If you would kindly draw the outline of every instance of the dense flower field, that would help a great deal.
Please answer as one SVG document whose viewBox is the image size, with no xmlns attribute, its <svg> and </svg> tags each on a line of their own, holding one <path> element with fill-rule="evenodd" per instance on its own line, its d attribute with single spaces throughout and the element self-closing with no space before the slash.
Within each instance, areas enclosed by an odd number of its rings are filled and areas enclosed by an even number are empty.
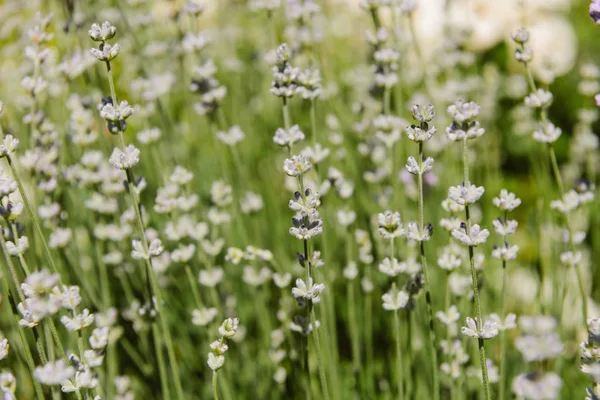
<svg viewBox="0 0 600 400">
<path fill-rule="evenodd" d="M 246 0 L 6 1 L 0 5 L 0 376 L 2 399 L 163 399 L 453 399 L 600 399 L 600 278 L 600 210 L 596 185 L 600 171 L 599 129 L 600 83 L 600 1 L 540 0 Z"/>
</svg>

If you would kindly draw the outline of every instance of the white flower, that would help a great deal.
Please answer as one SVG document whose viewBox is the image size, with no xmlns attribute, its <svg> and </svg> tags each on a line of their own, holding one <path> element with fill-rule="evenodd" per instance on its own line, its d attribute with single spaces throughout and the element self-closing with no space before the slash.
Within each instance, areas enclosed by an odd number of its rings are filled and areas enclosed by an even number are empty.
<svg viewBox="0 0 600 400">
<path fill-rule="evenodd" d="M 399 263 L 396 258 L 389 259 L 391 258 L 386 257 L 379 265 L 378 267 L 381 272 L 391 277 L 397 276 L 398 274 L 406 272 L 407 263 Z"/>
<path fill-rule="evenodd" d="M 455 305 L 451 305 L 447 311 L 445 312 L 439 311 L 436 313 L 436 317 L 444 324 L 448 326 L 455 324 L 459 319 L 460 318 L 460 314 L 458 311 L 457 307 Z"/>
<path fill-rule="evenodd" d="M 0 342 L 0 360 L 3 360 L 8 354 L 10 347 L 9 343 L 8 342 L 8 338 L 7 340 L 6 338 L 1 341 Z"/>
<path fill-rule="evenodd" d="M 466 102 L 462 99 L 458 99 L 455 103 L 447 107 L 447 112 L 456 122 L 461 123 L 472 120 L 474 118 L 479 114 L 480 110 L 480 106 L 473 102 Z"/>
<path fill-rule="evenodd" d="M 485 191 L 484 187 L 478 187 L 467 182 L 457 186 L 450 187 L 448 191 L 448 197 L 452 200 L 461 205 L 472 204 L 479 200 Z"/>
<path fill-rule="evenodd" d="M 338 210 L 337 213 L 337 217 L 339 224 L 345 227 L 349 226 L 350 225 L 355 222 L 356 218 L 356 212 L 352 210 Z"/>
<path fill-rule="evenodd" d="M 220 141 L 229 146 L 233 146 L 242 141 L 246 137 L 244 133 L 238 125 L 234 125 L 236 126 L 231 127 L 228 132 L 222 131 L 217 132 L 217 137 Z"/>
<path fill-rule="evenodd" d="M 13 153 L 16 149 L 19 143 L 19 140 L 15 138 L 11 135 L 10 134 L 5 136 L 1 144 L 0 145 L 0 158 L 2 158 Z"/>
<path fill-rule="evenodd" d="M 431 171 L 433 167 L 434 162 L 434 158 L 428 157 L 423 160 L 421 167 L 420 168 L 418 163 L 414 157 L 410 156 L 407 161 L 406 167 L 408 171 L 412 174 L 416 175 L 423 174 L 423 175 Z"/>
<path fill-rule="evenodd" d="M 352 261 L 350 261 L 343 270 L 343 274 L 346 279 L 350 280 L 354 280 L 358 275 L 358 270 L 356 262 Z"/>
<path fill-rule="evenodd" d="M 228 349 L 228 345 L 224 342 L 226 341 L 224 341 L 218 340 L 214 341 L 210 344 L 211 351 L 217 355 L 220 355 L 225 354 Z"/>
<path fill-rule="evenodd" d="M 84 309 L 81 314 L 77 314 L 72 318 L 66 316 L 62 316 L 60 320 L 67 329 L 71 331 L 79 331 L 91 325 L 94 321 L 94 314 L 91 314 L 88 309 Z"/>
<path fill-rule="evenodd" d="M 292 288 L 292 293 L 295 298 L 303 298 L 317 302 L 319 298 L 319 296 L 325 288 L 324 284 L 313 284 L 312 278 L 308 278 L 307 282 L 299 278 L 296 281 L 296 287 Z"/>
<path fill-rule="evenodd" d="M 529 95 L 525 97 L 525 106 L 532 108 L 548 108 L 552 104 L 553 98 L 552 93 L 543 89 L 539 88 L 534 92 L 530 93 Z"/>
<path fill-rule="evenodd" d="M 535 335 L 531 334 L 519 337 L 515 341 L 515 346 L 521 353 L 524 359 L 528 362 L 542 361 L 559 357 L 564 352 L 564 347 L 557 332 L 541 335 Z"/>
<path fill-rule="evenodd" d="M 50 236 L 49 241 L 49 246 L 52 248 L 63 248 L 67 246 L 70 242 L 72 238 L 72 230 L 69 228 L 63 228 L 57 227 L 54 231 Z"/>
<path fill-rule="evenodd" d="M 219 334 L 225 338 L 232 338 L 238 330 L 239 328 L 239 318 L 228 318 L 223 321 L 223 322 L 219 328 Z"/>
<path fill-rule="evenodd" d="M 424 142 L 430 140 L 436 132 L 436 128 L 434 126 L 423 129 L 420 127 L 412 125 L 405 128 L 405 131 L 409 139 L 415 142 Z"/>
<path fill-rule="evenodd" d="M 477 318 L 473 319 L 467 316 L 466 321 L 466 327 L 461 327 L 462 334 L 466 336 L 471 337 L 483 339 L 489 339 L 497 336 L 498 332 L 498 327 L 495 321 L 491 320 L 484 321 L 483 327 L 479 330 Z"/>
<path fill-rule="evenodd" d="M 577 252 L 568 251 L 561 253 L 560 258 L 561 262 L 566 266 L 571 267 L 576 266 L 576 265 L 581 263 L 583 257 L 581 252 Z"/>
<path fill-rule="evenodd" d="M 562 200 L 557 200 L 551 201 L 550 206 L 552 209 L 557 210 L 563 214 L 567 214 L 572 211 L 578 208 L 581 203 L 581 199 L 579 194 L 575 190 L 571 190 L 564 194 Z"/>
<path fill-rule="evenodd" d="M 140 150 L 136 148 L 132 143 L 126 147 L 124 151 L 119 148 L 115 147 L 109 159 L 110 164 L 114 167 L 118 169 L 124 170 L 129 169 L 138 164 L 139 160 Z"/>
<path fill-rule="evenodd" d="M 118 54 L 120 50 L 120 45 L 117 43 L 112 46 L 107 43 L 101 43 L 101 49 L 91 48 L 90 51 L 92 55 L 101 61 L 110 61 L 114 59 Z"/>
<path fill-rule="evenodd" d="M 50 293 L 50 292 L 60 281 L 60 275 L 51 273 L 46 269 L 42 269 L 41 271 L 34 272 L 29 275 L 21 285 L 23 292 L 26 297 L 35 297 Z"/>
<path fill-rule="evenodd" d="M 8 254 L 12 255 L 13 256 L 18 256 L 22 255 L 26 252 L 29 247 L 29 242 L 27 236 L 23 236 L 18 239 L 18 244 L 16 245 L 11 241 L 6 241 L 6 246 Z"/>
<path fill-rule="evenodd" d="M 116 27 L 112 26 L 109 21 L 104 21 L 101 26 L 96 23 L 93 23 L 88 33 L 92 40 L 97 41 L 104 42 L 114 37 L 116 33 Z"/>
<path fill-rule="evenodd" d="M 272 277 L 275 284 L 278 288 L 282 289 L 286 287 L 291 283 L 292 275 L 289 273 L 280 274 L 278 273 L 274 273 Z"/>
<path fill-rule="evenodd" d="M 316 143 L 314 147 L 309 146 L 303 149 L 301 153 L 308 160 L 313 164 L 317 164 L 323 161 L 329 156 L 330 152 L 330 148 L 323 148 L 320 143 Z"/>
<path fill-rule="evenodd" d="M 214 353 L 210 352 L 208 355 L 208 362 L 209 368 L 213 370 L 213 371 L 217 371 L 218 370 L 223 366 L 225 359 L 223 355 L 215 355 Z"/>
<path fill-rule="evenodd" d="M 91 372 L 91 370 L 86 368 L 86 369 L 76 372 L 74 381 L 68 379 L 61 382 L 61 391 L 67 393 L 78 391 L 83 388 L 92 389 L 96 387 L 98 383 L 98 379 L 94 376 L 97 376 Z"/>
<path fill-rule="evenodd" d="M 199 283 L 204 286 L 209 287 L 214 287 L 222 281 L 224 274 L 223 270 L 220 268 L 214 268 L 211 270 L 203 270 L 199 272 Z"/>
<path fill-rule="evenodd" d="M 452 237 L 466 246 L 475 247 L 481 244 L 485 243 L 490 233 L 487 229 L 482 229 L 478 224 L 474 224 L 471 228 L 469 233 L 467 234 L 465 227 L 461 227 L 461 229 L 456 229 L 452 231 Z"/>
<path fill-rule="evenodd" d="M 0 199 L 11 194 L 16 191 L 18 186 L 16 182 L 13 179 L 9 178 L 0 178 Z"/>
<path fill-rule="evenodd" d="M 44 366 L 35 368 L 34 373 L 34 377 L 41 383 L 45 385 L 57 385 L 64 381 L 72 378 L 75 374 L 75 370 L 72 366 L 68 366 L 64 360 L 62 359 L 53 362 L 47 362 Z"/>
<path fill-rule="evenodd" d="M 513 245 L 511 246 L 506 243 L 503 246 L 495 247 L 492 252 L 492 256 L 497 259 L 502 259 L 500 260 L 508 261 L 516 259 L 519 249 L 519 245 Z"/>
<path fill-rule="evenodd" d="M 499 218 L 495 220 L 494 219 L 493 224 L 495 231 L 498 235 L 505 236 L 514 234 L 518 226 L 518 222 L 514 220 L 509 220 L 503 221 Z"/>
<path fill-rule="evenodd" d="M 290 176 L 297 177 L 302 175 L 307 172 L 312 168 L 312 164 L 308 161 L 304 155 L 295 155 L 290 159 L 285 158 L 283 168 L 285 173 Z"/>
<path fill-rule="evenodd" d="M 277 145 L 282 146 L 291 146 L 296 143 L 305 139 L 305 135 L 300 131 L 299 125 L 294 125 L 287 131 L 281 128 L 278 128 L 273 138 L 273 140 Z"/>
<path fill-rule="evenodd" d="M 264 203 L 262 198 L 260 194 L 254 192 L 248 191 L 240 201 L 240 208 L 243 214 L 248 214 L 259 211 L 264 208 Z"/>
<path fill-rule="evenodd" d="M 539 142 L 544 143 L 552 143 L 556 141 L 560 137 L 562 133 L 561 129 L 557 127 L 552 123 L 548 122 L 548 123 L 541 125 L 534 131 L 533 135 L 533 139 Z"/>
<path fill-rule="evenodd" d="M 489 319 L 495 322 L 499 330 L 511 330 L 517 328 L 516 319 L 516 314 L 512 313 L 507 314 L 503 322 L 498 314 L 494 313 L 489 315 Z"/>
<path fill-rule="evenodd" d="M 121 121 L 125 120 L 133 114 L 134 108 L 126 101 L 121 101 L 119 105 L 115 107 L 112 103 L 108 103 L 103 106 L 100 111 L 100 116 L 108 121 L 115 122 Z"/>
<path fill-rule="evenodd" d="M 216 316 L 217 316 L 218 312 L 216 308 L 203 308 L 201 309 L 194 309 L 192 312 L 192 323 L 197 326 L 205 326 L 212 322 Z"/>
<path fill-rule="evenodd" d="M 516 208 L 521 204 L 521 199 L 517 198 L 514 193 L 509 193 L 506 189 L 502 189 L 499 196 L 493 199 L 493 204 L 501 210 L 504 211 L 512 211 Z"/>
<path fill-rule="evenodd" d="M 108 345 L 109 337 L 109 327 L 105 326 L 106 327 L 98 328 L 94 329 L 89 339 L 90 346 L 94 349 L 99 350 L 104 348 Z"/>
<path fill-rule="evenodd" d="M 232 200 L 232 187 L 221 180 L 213 182 L 211 186 L 211 198 L 214 204 L 218 206 L 223 207 L 231 204 Z"/>
<path fill-rule="evenodd" d="M 386 293 L 382 296 L 383 304 L 383 309 L 390 311 L 395 311 L 402 308 L 406 307 L 409 300 L 409 296 L 404 290 L 398 291 L 392 289 Z"/>
<path fill-rule="evenodd" d="M 308 240 L 322 233 L 323 232 L 322 221 L 321 219 L 317 219 L 312 221 L 308 227 L 303 225 L 299 227 L 292 227 L 288 230 L 290 234 L 300 240 Z"/>
<path fill-rule="evenodd" d="M 423 241 L 427 241 L 431 238 L 431 234 L 433 229 L 433 225 L 429 224 L 424 227 L 422 232 L 416 222 L 412 222 L 407 224 L 407 228 L 406 235 L 408 239 L 413 240 L 419 242 Z"/>
<path fill-rule="evenodd" d="M 60 296 L 61 306 L 66 309 L 70 310 L 74 310 L 81 302 L 80 290 L 78 286 L 64 286 L 62 292 L 60 292 Z"/>
<path fill-rule="evenodd" d="M 535 400 L 554 400 L 559 398 L 560 390 L 562 386 L 562 380 L 555 372 L 537 372 L 536 373 L 522 374 L 518 375 L 514 380 L 512 386 L 512 391 L 521 398 Z"/>
<path fill-rule="evenodd" d="M 392 238 L 403 236 L 405 233 L 402 227 L 401 218 L 399 212 L 394 212 L 387 210 L 383 213 L 378 213 L 378 230 L 384 239 L 394 239 Z"/>
</svg>

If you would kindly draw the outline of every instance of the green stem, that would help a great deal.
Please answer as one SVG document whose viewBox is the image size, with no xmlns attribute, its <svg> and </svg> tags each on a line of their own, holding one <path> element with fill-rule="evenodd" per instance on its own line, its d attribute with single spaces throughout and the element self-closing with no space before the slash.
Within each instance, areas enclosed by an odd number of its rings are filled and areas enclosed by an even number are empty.
<svg viewBox="0 0 600 400">
<path fill-rule="evenodd" d="M 420 254 L 420 258 L 422 266 L 426 295 L 426 302 L 428 318 L 431 357 L 432 363 L 433 391 L 433 399 L 439 400 L 440 392 L 440 386 L 439 379 L 435 329 L 434 324 L 434 318 L 431 291 L 431 287 L 427 261 L 424 248 L 424 242 L 420 240 L 419 244 Z M 418 177 L 418 200 L 419 224 L 418 228 L 421 236 L 423 235 L 424 225 L 424 199 L 422 166 L 423 162 L 423 142 L 418 142 L 418 149 L 419 152 L 418 157 L 419 172 Z"/>
<path fill-rule="evenodd" d="M 217 387 L 217 371 L 213 371 L 212 383 L 213 395 L 213 399 L 215 400 L 219 400 L 218 392 Z"/>
<path fill-rule="evenodd" d="M 399 319 L 398 310 L 394 310 L 394 325 L 396 345 L 397 372 L 398 390 L 398 400 L 404 400 L 404 371 L 402 359 L 401 341 L 400 332 L 400 324 Z M 393 285 L 393 290 L 395 290 L 395 282 Z"/>
<path fill-rule="evenodd" d="M 156 299 L 155 303 L 158 315 L 158 319 L 162 329 L 162 333 L 167 352 L 178 400 L 183 400 L 184 396 L 179 369 L 175 355 L 173 344 L 163 307 L 163 296 L 158 284 L 156 275 L 149 259 L 145 260 L 148 277 L 149 276 L 152 291 Z M 135 178 L 131 169 L 127 169 L 126 173 L 129 191 L 131 198 L 133 208 L 135 213 L 138 231 L 143 248 L 146 254 L 148 253 L 148 245 L 140 209 L 140 203 L 135 186 Z M 113 79 L 111 66 L 108 62 L 106 63 L 109 83 L 113 105 L 117 106 L 117 99 Z M 125 144 L 123 132 L 119 131 L 118 133 L 121 150 L 125 151 Z M 153 329 L 153 334 L 162 334 L 158 329 Z M 161 338 L 155 336 L 155 340 L 161 343 Z M 158 358 L 161 351 L 157 351 Z"/>
<path fill-rule="evenodd" d="M 315 147 L 316 143 L 317 130 L 316 125 L 316 115 L 315 98 L 311 99 L 310 108 L 310 114 L 312 133 L 312 142 L 313 148 Z"/>
<path fill-rule="evenodd" d="M 17 184 L 19 192 L 22 198 L 24 204 L 38 234 L 42 243 L 45 252 L 49 263 L 53 272 L 58 274 L 58 270 L 55 263 L 46 240 L 37 217 L 30 205 L 28 198 L 23 185 L 22 180 L 18 172 L 10 155 L 7 155 L 6 158 L 8 164 L 11 170 L 11 172 Z"/>
<path fill-rule="evenodd" d="M 475 268 L 474 255 L 474 246 L 468 246 L 470 266 L 475 307 L 477 318 L 477 322 L 478 330 L 483 324 L 483 320 L 480 301 L 477 272 Z M 480 359 L 480 365 L 482 373 L 484 392 L 486 400 L 491 400 L 489 385 L 489 381 L 486 361 L 484 341 L 481 337 L 478 340 L 478 344 Z M 463 160 L 464 158 L 464 179 L 466 185 L 469 182 L 468 173 L 468 153 L 467 140 L 465 137 L 464 142 Z M 471 222 L 470 218 L 469 205 L 467 204 L 465 208 L 467 231 L 467 235 L 470 235 L 471 227 Z"/>
</svg>

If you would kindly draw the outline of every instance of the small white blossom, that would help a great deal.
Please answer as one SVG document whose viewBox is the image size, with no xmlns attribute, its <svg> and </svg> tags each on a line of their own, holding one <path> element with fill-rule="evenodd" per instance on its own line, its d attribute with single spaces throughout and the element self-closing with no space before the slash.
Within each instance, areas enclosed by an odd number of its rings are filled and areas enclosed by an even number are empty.
<svg viewBox="0 0 600 400">
<path fill-rule="evenodd" d="M 119 105 L 115 107 L 112 103 L 108 103 L 102 106 L 100 112 L 100 116 L 108 121 L 115 122 L 121 121 L 125 120 L 133 114 L 134 108 L 130 106 L 128 102 L 124 100 L 125 101 L 121 101 Z"/>
<path fill-rule="evenodd" d="M 384 239 L 391 239 L 402 236 L 405 234 L 404 230 L 402 226 L 400 214 L 399 212 L 394 212 L 387 210 L 383 213 L 378 213 L 378 230 Z"/>
<path fill-rule="evenodd" d="M 490 233 L 487 229 L 482 229 L 478 224 L 474 224 L 471 228 L 469 233 L 467 235 L 466 229 L 462 228 L 453 230 L 452 233 L 453 238 L 467 246 L 475 247 L 481 244 L 485 243 Z"/>
<path fill-rule="evenodd" d="M 217 371 L 218 370 L 223 366 L 225 359 L 223 355 L 216 355 L 212 352 L 211 351 L 208 355 L 208 362 L 209 368 L 213 370 L 213 371 Z"/>
<path fill-rule="evenodd" d="M 307 282 L 299 278 L 296 281 L 296 287 L 292 288 L 292 293 L 295 298 L 304 298 L 309 300 L 318 301 L 319 296 L 325 288 L 325 284 L 313 284 L 312 278 L 308 278 Z"/>
<path fill-rule="evenodd" d="M 104 42 L 114 37 L 116 33 L 116 28 L 107 21 L 105 21 L 100 25 L 96 23 L 93 23 L 88 33 L 92 40 L 97 41 Z"/>
<path fill-rule="evenodd" d="M 492 257 L 498 259 L 506 261 L 515 260 L 517 256 L 519 249 L 519 245 L 508 245 L 506 242 L 504 245 L 496 247 L 494 249 L 492 252 Z"/>
<path fill-rule="evenodd" d="M 501 210 L 504 211 L 512 211 L 516 208 L 521 204 L 521 199 L 517 198 L 514 193 L 509 193 L 506 189 L 502 189 L 499 196 L 493 199 L 493 204 Z"/>
<path fill-rule="evenodd" d="M 19 140 L 15 138 L 11 135 L 10 134 L 5 136 L 1 144 L 0 145 L 0 158 L 2 158 L 11 154 L 15 151 L 18 146 L 19 142 Z"/>
<path fill-rule="evenodd" d="M 68 366 L 63 358 L 53 362 L 47 362 L 44 366 L 35 368 L 34 373 L 34 377 L 41 383 L 45 385 L 57 385 L 64 381 L 72 378 L 75 374 L 75 370 L 72 366 Z"/>
<path fill-rule="evenodd" d="M 120 50 L 120 45 L 117 43 L 112 46 L 106 43 L 101 44 L 101 49 L 93 48 L 90 49 L 91 54 L 95 57 L 100 61 L 110 61 L 114 59 L 118 54 Z"/>
<path fill-rule="evenodd" d="M 192 323 L 197 326 L 206 326 L 215 319 L 218 313 L 217 308 L 203 308 L 201 309 L 194 309 L 192 312 Z"/>
<path fill-rule="evenodd" d="M 562 133 L 561 129 L 557 127 L 552 123 L 548 122 L 547 124 L 542 125 L 534 131 L 533 135 L 533 139 L 539 142 L 544 143 L 552 143 L 556 141 L 560 137 Z"/>
<path fill-rule="evenodd" d="M 552 93 L 543 89 L 539 88 L 534 92 L 530 93 L 529 95 L 525 97 L 525 106 L 532 108 L 543 108 L 541 109 L 548 108 L 552 104 L 553 98 Z"/>
<path fill-rule="evenodd" d="M 140 162 L 139 161 L 140 150 L 135 147 L 135 146 L 131 144 L 126 147 L 124 151 L 119 148 L 115 147 L 109 159 L 110 164 L 114 167 L 123 170 L 130 169 Z"/>
<path fill-rule="evenodd" d="M 404 291 L 397 291 L 393 289 L 382 295 L 383 305 L 383 309 L 390 311 L 395 311 L 405 307 L 408 303 L 409 299 L 409 295 Z"/>
<path fill-rule="evenodd" d="M 481 328 L 478 327 L 478 323 L 477 318 L 473 319 L 467 316 L 466 321 L 466 327 L 461 327 L 462 334 L 466 336 L 471 337 L 483 339 L 489 339 L 497 336 L 498 332 L 498 327 L 495 321 L 491 320 L 486 320 Z"/>
<path fill-rule="evenodd" d="M 448 191 L 448 197 L 452 200 L 461 205 L 473 204 L 480 199 L 483 194 L 485 190 L 482 186 L 478 187 L 467 182 L 457 186 L 450 187 Z"/>
<path fill-rule="evenodd" d="M 285 173 L 290 176 L 297 177 L 302 175 L 307 172 L 312 168 L 312 164 L 308 161 L 304 155 L 295 155 L 290 159 L 285 158 L 283 168 Z"/>
<path fill-rule="evenodd" d="M 227 318 L 227 319 L 223 321 L 223 322 L 219 328 L 219 334 L 223 336 L 225 338 L 231 338 L 235 335 L 239 328 L 239 318 Z"/>
</svg>

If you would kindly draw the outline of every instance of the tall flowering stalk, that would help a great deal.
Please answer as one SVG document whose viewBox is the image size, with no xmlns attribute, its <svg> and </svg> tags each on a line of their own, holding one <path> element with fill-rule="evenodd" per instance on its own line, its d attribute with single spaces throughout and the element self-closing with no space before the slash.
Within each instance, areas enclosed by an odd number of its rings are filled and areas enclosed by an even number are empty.
<svg viewBox="0 0 600 400">
<path fill-rule="evenodd" d="M 413 156 L 408 158 L 406 166 L 409 173 L 417 176 L 418 190 L 418 222 L 408 223 L 408 238 L 415 241 L 419 244 L 419 248 L 420 260 L 424 276 L 425 290 L 429 328 L 431 358 L 433 366 L 433 399 L 439 399 L 440 390 L 439 383 L 436 338 L 434 323 L 434 316 L 431 295 L 431 285 L 426 256 L 425 255 L 424 242 L 428 241 L 431 237 L 433 227 L 430 223 L 425 227 L 424 218 L 424 203 L 423 176 L 432 170 L 434 161 L 433 158 L 424 156 L 424 144 L 433 137 L 436 131 L 436 127 L 428 125 L 435 117 L 434 107 L 430 104 L 425 106 L 414 105 L 411 110 L 412 116 L 419 125 L 412 125 L 406 129 L 408 138 L 418 144 L 418 155 L 416 160 Z"/>
<path fill-rule="evenodd" d="M 291 325 L 292 329 L 298 331 L 306 337 L 311 333 L 313 334 L 318 361 L 318 365 L 323 395 L 324 399 L 330 399 L 327 381 L 325 374 L 325 364 L 322 354 L 319 336 L 316 330 L 320 325 L 316 318 L 314 304 L 320 301 L 320 294 L 325 288 L 325 284 L 313 282 L 312 272 L 314 255 L 311 251 L 310 240 L 323 232 L 323 222 L 320 218 L 317 208 L 320 204 L 319 195 L 304 187 L 303 176 L 312 168 L 312 164 L 302 155 L 296 155 L 289 159 L 285 159 L 283 167 L 285 173 L 289 176 L 297 178 L 299 191 L 295 192 L 289 203 L 290 208 L 297 213 L 292 219 L 292 226 L 289 230 L 290 234 L 303 243 L 303 252 L 297 255 L 299 263 L 306 271 L 306 281 L 300 278 L 296 279 L 296 286 L 292 289 L 292 293 L 296 299 L 299 307 L 305 309 L 305 316 L 296 318 L 296 322 Z M 304 360 L 308 376 L 310 377 L 308 361 L 308 346 L 307 346 Z M 310 386 L 306 389 L 311 391 Z"/>
<path fill-rule="evenodd" d="M 484 188 L 471 184 L 469 176 L 468 140 L 479 137 L 486 132 L 475 119 L 479 113 L 481 107 L 473 102 L 467 102 L 459 100 L 454 104 L 449 106 L 447 110 L 449 115 L 453 118 L 453 122 L 446 130 L 449 139 L 453 141 L 462 142 L 463 148 L 463 180 L 462 185 L 451 187 L 448 192 L 448 197 L 455 202 L 465 207 L 465 221 L 461 223 L 459 228 L 451 231 L 455 240 L 468 247 L 468 251 L 476 317 L 474 319 L 467 317 L 466 322 L 467 326 L 462 328 L 463 335 L 478 339 L 478 344 L 485 397 L 487 400 L 491 400 L 487 363 L 485 353 L 484 340 L 494 337 L 498 334 L 497 322 L 489 320 L 484 323 L 482 313 L 479 294 L 477 270 L 475 264 L 474 248 L 486 242 L 490 232 L 471 221 L 470 206 L 479 200 L 484 192 Z"/>
<path fill-rule="evenodd" d="M 502 244 L 494 248 L 492 255 L 495 258 L 501 260 L 502 264 L 501 308 L 502 312 L 499 325 L 502 332 L 501 335 L 500 375 L 499 398 L 504 400 L 506 377 L 506 367 L 505 363 L 506 355 L 506 343 L 505 330 L 508 329 L 506 321 L 514 321 L 514 314 L 507 316 L 506 312 L 507 282 L 508 275 L 506 269 L 508 261 L 515 260 L 519 249 L 519 245 L 510 245 L 507 240 L 509 236 L 513 235 L 518 225 L 517 221 L 508 218 L 508 212 L 512 211 L 521 204 L 521 200 L 513 193 L 509 193 L 506 189 L 502 189 L 498 197 L 493 198 L 493 204 L 503 212 L 503 217 L 497 219 L 493 222 L 496 233 L 502 237 Z"/>
<path fill-rule="evenodd" d="M 537 87 L 530 66 L 530 62 L 533 56 L 533 51 L 528 44 L 529 38 L 529 32 L 522 28 L 512 32 L 512 39 L 518 46 L 515 52 L 515 59 L 523 64 L 525 68 L 529 87 L 531 92 L 525 99 L 525 105 L 539 112 L 540 125 L 533 133 L 533 140 L 545 144 L 551 164 L 552 172 L 560 198 L 550 203 L 551 208 L 563 214 L 568 234 L 569 251 L 561 254 L 561 260 L 568 269 L 573 268 L 576 273 L 581 299 L 583 321 L 587 321 L 588 315 L 587 294 L 584 286 L 581 268 L 581 253 L 577 252 L 576 247 L 577 240 L 572 221 L 572 214 L 581 205 L 592 201 L 594 197 L 593 189 L 586 185 L 578 190 L 566 190 L 558 164 L 554 144 L 562 134 L 562 130 L 549 121 L 547 111 L 553 100 L 552 92 Z M 563 294 L 561 300 L 565 299 L 567 286 L 565 282 L 563 289 Z"/>
<path fill-rule="evenodd" d="M 159 239 L 154 239 L 149 245 L 142 218 L 138 187 L 139 182 L 135 177 L 132 169 L 139 161 L 140 152 L 133 144 L 125 145 L 124 132 L 126 128 L 126 119 L 133 114 L 133 109 L 126 100 L 118 103 L 112 74 L 111 61 L 118 55 L 120 48 L 119 44 L 110 45 L 107 41 L 113 38 L 116 33 L 116 28 L 106 21 L 99 25 L 94 23 L 88 33 L 92 40 L 99 42 L 99 48 L 92 48 L 91 53 L 100 61 L 106 64 L 111 96 L 103 105 L 100 114 L 107 121 L 108 129 L 119 137 L 119 147 L 115 148 L 110 158 L 111 165 L 125 172 L 132 204 L 134 210 L 140 241 L 133 241 L 132 257 L 136 259 L 143 259 L 145 263 L 152 293 L 156 301 L 151 300 L 156 308 L 162 332 L 154 327 L 155 340 L 159 343 L 164 343 L 167 350 L 177 397 L 180 400 L 184 398 L 179 369 L 175 355 L 174 348 L 163 305 L 163 296 L 157 280 L 156 273 L 151 262 L 151 257 L 159 256 L 163 249 Z M 157 345 L 157 359 L 162 360 L 161 348 Z M 162 378 L 163 390 L 168 390 L 168 383 Z"/>
<path fill-rule="evenodd" d="M 213 400 L 219 400 L 217 385 L 218 381 L 218 371 L 223 367 L 225 360 L 225 354 L 229 347 L 227 343 L 230 340 L 234 337 L 239 328 L 239 318 L 227 318 L 221 325 L 218 330 L 220 337 L 218 340 L 213 341 L 210 345 L 211 352 L 209 352 L 207 361 L 209 368 L 213 371 L 212 384 Z"/>
<path fill-rule="evenodd" d="M 385 258 L 379 266 L 379 270 L 387 274 L 392 280 L 391 289 L 382 296 L 383 306 L 385 310 L 394 312 L 394 333 L 396 344 L 396 352 L 398 392 L 398 399 L 404 399 L 404 371 L 402 357 L 402 350 L 400 331 L 400 325 L 398 311 L 406 307 L 409 301 L 409 294 L 403 290 L 399 290 L 396 283 L 396 277 L 404 269 L 395 256 L 395 239 L 406 235 L 401 222 L 400 212 L 387 211 L 378 215 L 379 232 L 384 239 L 389 240 L 389 258 Z"/>
</svg>

